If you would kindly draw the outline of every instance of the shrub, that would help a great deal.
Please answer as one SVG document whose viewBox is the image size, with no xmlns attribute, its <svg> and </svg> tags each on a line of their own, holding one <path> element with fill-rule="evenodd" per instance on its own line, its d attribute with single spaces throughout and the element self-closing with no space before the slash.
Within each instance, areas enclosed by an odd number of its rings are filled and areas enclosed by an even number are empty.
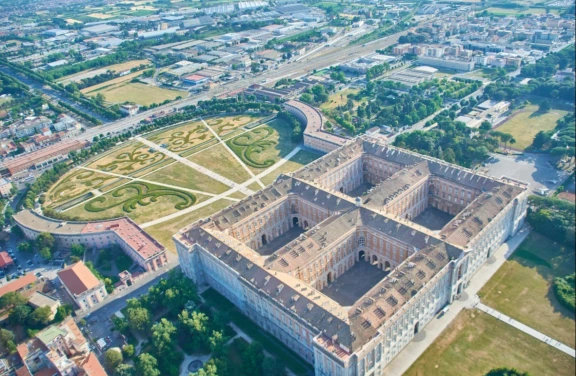
<svg viewBox="0 0 576 376">
<path fill-rule="evenodd" d="M 573 273 L 564 277 L 558 277 L 554 279 L 553 286 L 554 291 L 557 298 L 564 306 L 572 311 L 575 311 L 576 298 L 575 291 L 575 281 L 576 273 Z"/>
</svg>

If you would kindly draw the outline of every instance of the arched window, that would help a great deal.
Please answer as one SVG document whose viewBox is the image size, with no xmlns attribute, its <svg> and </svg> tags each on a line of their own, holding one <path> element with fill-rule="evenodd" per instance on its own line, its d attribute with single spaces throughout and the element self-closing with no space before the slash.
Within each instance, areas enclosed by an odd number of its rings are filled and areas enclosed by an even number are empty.
<svg viewBox="0 0 576 376">
<path fill-rule="evenodd" d="M 364 246 L 365 244 L 365 240 L 364 236 L 359 236 L 357 242 L 359 247 L 360 246 Z"/>
</svg>

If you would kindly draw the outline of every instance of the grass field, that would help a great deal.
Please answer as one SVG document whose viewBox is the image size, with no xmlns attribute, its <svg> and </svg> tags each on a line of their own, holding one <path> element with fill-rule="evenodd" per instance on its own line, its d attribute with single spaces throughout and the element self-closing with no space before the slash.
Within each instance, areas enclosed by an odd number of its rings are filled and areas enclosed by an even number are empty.
<svg viewBox="0 0 576 376">
<path fill-rule="evenodd" d="M 291 139 L 291 130 L 285 121 L 278 119 L 274 119 L 266 125 L 245 133 L 225 142 L 253 172 L 254 174 L 258 174 L 271 166 L 294 149 L 296 145 Z"/>
<path fill-rule="evenodd" d="M 546 131 L 554 129 L 556 125 L 556 121 L 566 115 L 567 111 L 555 109 L 550 110 L 547 114 L 539 114 L 537 105 L 531 104 L 516 112 L 512 117 L 496 129 L 499 131 L 509 133 L 516 139 L 516 143 L 512 147 L 519 150 L 524 150 L 532 144 L 535 135 L 540 131 Z"/>
<path fill-rule="evenodd" d="M 493 368 L 504 367 L 515 368 L 521 372 L 526 372 L 531 375 L 546 376 L 563 376 L 573 375 L 575 371 L 574 358 L 536 339 L 489 315 L 477 310 L 463 310 L 448 327 L 411 367 L 404 375 L 409 376 L 426 376 L 431 375 L 454 376 L 483 376 Z"/>
<path fill-rule="evenodd" d="M 145 184 L 148 188 L 144 190 L 144 194 L 139 195 L 138 191 L 134 188 L 138 183 L 132 182 L 87 202 L 74 207 L 62 213 L 70 218 L 80 218 L 83 220 L 94 220 L 128 216 L 138 223 L 144 223 L 171 214 L 205 200 L 209 196 L 205 196 L 196 194 L 192 195 L 187 193 L 150 184 Z M 127 211 L 124 206 L 134 204 L 134 207 Z M 195 198 L 194 202 L 190 201 L 190 197 Z M 160 195 L 153 195 L 159 190 Z"/>
<path fill-rule="evenodd" d="M 576 344 L 575 333 L 576 329 L 574 314 L 565 308 L 557 301 L 552 288 L 553 278 L 573 273 L 575 269 L 575 254 L 574 250 L 557 243 L 534 231 L 530 235 L 484 287 L 479 294 L 485 304 L 567 345 L 573 348 Z"/>
<path fill-rule="evenodd" d="M 212 118 L 206 120 L 206 123 L 220 136 L 228 134 L 237 128 L 243 126 L 259 119 L 260 117 L 249 115 L 239 115 L 235 116 L 231 116 Z"/>
<path fill-rule="evenodd" d="M 229 189 L 229 187 L 181 163 L 174 163 L 170 165 L 145 176 L 145 179 L 165 184 L 196 190 L 203 191 L 216 194 L 221 193 Z"/>
<path fill-rule="evenodd" d="M 54 207 L 65 202 L 97 189 L 117 179 L 116 177 L 96 172 L 84 170 L 72 170 L 64 175 L 58 184 L 52 186 L 45 196 L 46 197 L 45 206 L 50 207 Z"/>
<path fill-rule="evenodd" d="M 115 72 L 119 72 L 134 68 L 144 64 L 144 65 L 148 65 L 150 61 L 146 59 L 141 60 L 133 60 L 122 63 L 107 66 L 83 71 L 70 75 L 61 78 L 58 82 L 61 83 L 67 83 L 73 81 L 78 82 L 85 78 L 92 77 L 104 73 L 109 70 Z M 132 74 L 117 78 L 116 80 L 123 79 L 122 82 L 130 79 L 140 74 L 136 72 Z M 82 91 L 84 93 L 88 91 L 94 90 L 102 85 L 102 84 L 87 88 Z M 113 80 L 107 82 L 109 83 L 113 81 Z"/>
<path fill-rule="evenodd" d="M 348 99 L 348 94 L 356 94 L 361 90 L 357 89 L 352 89 L 350 88 L 330 95 L 327 102 L 321 105 L 320 108 L 323 110 L 330 110 L 334 109 L 339 106 L 346 104 Z M 355 106 L 359 105 L 355 101 Z"/>
<path fill-rule="evenodd" d="M 159 145 L 165 145 L 164 147 L 173 152 L 177 153 L 181 153 L 201 143 L 214 138 L 213 134 L 211 133 L 201 121 L 191 121 L 175 127 L 148 135 L 146 138 L 147 139 Z"/>
<path fill-rule="evenodd" d="M 242 183 L 250 178 L 248 172 L 244 169 L 224 146 L 220 144 L 199 153 L 197 153 L 188 158 L 191 161 L 209 169 L 216 173 L 232 180 L 237 183 Z"/>
<path fill-rule="evenodd" d="M 124 83 L 117 84 L 99 89 L 86 92 L 88 96 L 94 96 L 99 93 L 102 93 L 108 103 L 113 104 L 128 102 L 133 102 L 140 105 L 150 105 L 154 103 L 159 104 L 167 100 L 173 101 L 178 97 L 186 97 L 188 92 L 166 89 L 141 83 L 134 83 L 122 82 Z M 109 84 L 107 82 L 103 84 Z"/>
<path fill-rule="evenodd" d="M 172 239 L 173 234 L 174 234 L 182 228 L 198 220 L 199 219 L 207 217 L 216 212 L 230 205 L 231 201 L 225 199 L 221 199 L 188 214 L 185 214 L 171 220 L 152 226 L 145 228 L 146 232 L 150 234 L 164 246 L 171 251 L 176 252 Z"/>
<path fill-rule="evenodd" d="M 164 160 L 170 160 L 164 154 L 154 150 L 138 142 L 131 142 L 120 148 L 115 149 L 88 164 L 86 167 L 112 173 L 127 175 L 146 167 Z"/>
<path fill-rule="evenodd" d="M 286 174 L 295 171 L 301 167 L 319 158 L 322 155 L 302 150 L 301 150 L 291 159 L 279 167 L 269 174 L 260 179 L 263 184 L 268 185 L 272 183 L 280 174 Z"/>
</svg>

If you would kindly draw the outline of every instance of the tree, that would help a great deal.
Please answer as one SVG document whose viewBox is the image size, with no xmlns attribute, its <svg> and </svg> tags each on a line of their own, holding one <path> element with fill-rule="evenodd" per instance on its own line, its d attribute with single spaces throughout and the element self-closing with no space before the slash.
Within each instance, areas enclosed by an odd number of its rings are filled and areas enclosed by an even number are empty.
<svg viewBox="0 0 576 376">
<path fill-rule="evenodd" d="M 210 348 L 210 349 L 214 355 L 214 356 L 218 357 L 222 355 L 224 346 L 228 340 L 228 338 L 224 335 L 222 331 L 213 331 L 211 336 L 210 336 L 208 340 Z"/>
<path fill-rule="evenodd" d="M 14 343 L 15 336 L 13 332 L 9 330 L 5 329 L 0 329 L 0 345 L 4 351 L 6 351 L 11 354 L 16 353 L 17 349 L 15 342 Z"/>
<path fill-rule="evenodd" d="M 157 367 L 158 367 L 158 363 L 156 359 L 151 355 L 146 353 L 142 353 L 144 354 L 139 355 L 135 363 L 136 376 L 160 376 L 160 372 Z"/>
<path fill-rule="evenodd" d="M 127 311 L 127 318 L 128 324 L 132 330 L 143 332 L 147 332 L 150 327 L 150 323 L 151 319 L 150 316 L 150 312 L 146 308 L 140 307 L 142 308 L 129 308 Z"/>
<path fill-rule="evenodd" d="M 115 316 L 112 319 L 113 324 L 116 330 L 117 330 L 121 333 L 125 333 L 128 328 L 129 328 L 129 324 L 126 318 L 122 318 Z"/>
<path fill-rule="evenodd" d="M 116 368 L 114 372 L 114 376 L 136 376 L 136 371 L 134 367 L 130 365 L 126 364 L 121 364 L 116 367 Z"/>
<path fill-rule="evenodd" d="M 132 357 L 134 354 L 135 353 L 135 349 L 133 345 L 129 344 L 125 345 L 124 345 L 122 349 L 123 354 L 128 358 Z"/>
<path fill-rule="evenodd" d="M 0 309 L 5 309 L 5 308 L 18 305 L 22 305 L 27 303 L 27 298 L 18 292 L 9 292 L 0 297 Z"/>
<path fill-rule="evenodd" d="M 164 318 L 163 317 L 160 321 L 152 326 L 152 342 L 156 349 L 159 354 L 163 353 L 171 347 L 173 339 L 172 337 L 176 332 L 176 328 L 171 322 Z"/>
<path fill-rule="evenodd" d="M 84 257 L 85 249 L 84 245 L 77 243 L 75 244 L 73 244 L 70 248 L 72 255 L 73 255 L 80 258 Z"/>
<path fill-rule="evenodd" d="M 194 311 L 190 315 L 188 311 L 184 310 L 179 316 L 179 321 L 189 332 L 192 336 L 192 345 L 195 350 L 205 345 L 208 337 L 208 318 L 205 314 L 200 312 Z"/>
<path fill-rule="evenodd" d="M 42 247 L 38 253 L 42 258 L 46 260 L 49 260 L 53 257 L 51 249 L 48 247 Z"/>
<path fill-rule="evenodd" d="M 285 376 L 286 374 L 285 367 L 279 359 L 270 357 L 265 357 L 262 363 L 263 376 Z"/>
<path fill-rule="evenodd" d="M 25 324 L 32 310 L 30 307 L 24 304 L 20 304 L 22 305 L 18 305 L 13 308 L 9 315 L 9 321 L 13 324 Z"/>
<path fill-rule="evenodd" d="M 262 345 L 258 342 L 254 341 L 246 348 L 242 355 L 243 361 L 244 361 L 243 366 L 244 373 L 250 375 L 257 375 L 261 373 L 262 365 L 264 358 L 264 354 Z"/>
<path fill-rule="evenodd" d="M 29 315 L 28 320 L 29 324 L 34 328 L 42 328 L 46 326 L 51 320 L 51 316 L 52 312 L 49 306 L 42 307 L 38 307 Z"/>
<path fill-rule="evenodd" d="M 487 374 L 486 372 L 485 376 L 529 376 L 529 374 L 525 372 L 520 372 L 513 368 L 497 368 L 490 370 Z"/>
<path fill-rule="evenodd" d="M 491 123 L 487 121 L 483 121 L 480 126 L 479 129 L 480 133 L 485 134 L 489 132 L 492 128 L 492 124 Z"/>
<path fill-rule="evenodd" d="M 108 349 L 105 353 L 104 361 L 107 368 L 113 371 L 122 363 L 123 359 L 122 353 L 116 349 L 114 348 L 110 348 L 112 349 Z"/>
<path fill-rule="evenodd" d="M 547 142 L 551 139 L 551 136 L 546 133 L 548 132 L 540 131 L 535 135 L 532 145 L 535 149 L 542 149 Z"/>
<path fill-rule="evenodd" d="M 54 320 L 56 322 L 61 322 L 73 312 L 73 306 L 70 304 L 65 304 L 58 307 L 57 310 Z"/>
<path fill-rule="evenodd" d="M 32 251 L 32 248 L 29 242 L 24 241 L 19 244 L 18 244 L 17 248 L 19 252 L 27 253 Z"/>
<path fill-rule="evenodd" d="M 46 232 L 41 232 L 36 239 L 36 245 L 38 249 L 47 248 L 51 249 L 50 250 L 54 247 L 55 241 L 54 237 L 50 233 Z"/>
<path fill-rule="evenodd" d="M 544 100 L 540 103 L 539 108 L 539 112 L 543 113 L 547 113 L 551 108 L 550 102 L 548 100 Z"/>
</svg>

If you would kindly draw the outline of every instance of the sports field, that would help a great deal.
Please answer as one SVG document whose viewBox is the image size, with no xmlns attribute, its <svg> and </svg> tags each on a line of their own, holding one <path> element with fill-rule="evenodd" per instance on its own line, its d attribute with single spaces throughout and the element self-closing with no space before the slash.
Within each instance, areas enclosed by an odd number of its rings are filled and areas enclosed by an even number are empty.
<svg viewBox="0 0 576 376">
<path fill-rule="evenodd" d="M 291 130 L 285 122 L 277 119 L 268 120 L 253 114 L 211 118 L 194 120 L 161 129 L 126 142 L 70 171 L 54 184 L 46 194 L 44 207 L 58 211 L 61 216 L 75 220 L 92 220 L 128 216 L 150 232 L 166 247 L 173 250 L 171 236 L 180 228 L 196 219 L 208 216 L 272 182 L 279 173 L 290 173 L 321 155 L 295 149 L 298 145 L 291 140 Z M 225 132 L 234 132 L 234 136 L 227 140 L 217 137 L 219 127 Z M 253 127 L 254 121 L 265 121 Z M 291 159 L 284 159 L 290 153 Z"/>
</svg>

